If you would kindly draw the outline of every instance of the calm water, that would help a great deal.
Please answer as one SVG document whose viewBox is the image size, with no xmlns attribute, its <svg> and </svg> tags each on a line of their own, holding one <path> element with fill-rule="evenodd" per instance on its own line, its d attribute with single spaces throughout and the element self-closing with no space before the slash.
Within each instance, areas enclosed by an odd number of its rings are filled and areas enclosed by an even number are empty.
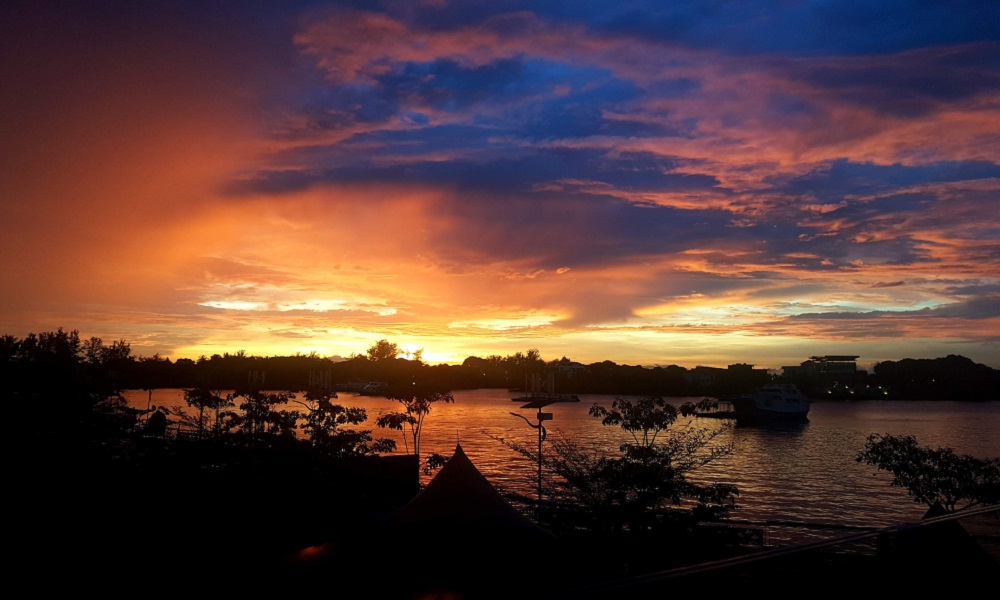
<svg viewBox="0 0 1000 600">
<path fill-rule="evenodd" d="M 903 489 L 891 487 L 889 473 L 876 473 L 874 468 L 854 461 L 870 433 L 914 435 L 921 446 L 950 447 L 956 452 L 983 458 L 1000 457 L 1000 401 L 974 403 L 879 401 L 853 402 L 822 401 L 812 404 L 808 423 L 776 426 L 740 426 L 725 435 L 736 443 L 736 452 L 698 471 L 697 480 L 731 483 L 740 488 L 739 509 L 733 513 L 733 519 L 757 522 L 780 521 L 852 527 L 883 527 L 919 520 L 927 508 L 912 501 Z M 537 432 L 510 412 L 517 412 L 534 421 L 534 411 L 510 400 L 514 394 L 503 389 L 457 390 L 454 404 L 436 404 L 425 421 L 421 452 L 423 456 L 433 452 L 450 455 L 458 442 L 476 466 L 497 487 L 534 495 L 538 467 L 492 438 L 499 437 L 536 447 Z M 614 395 L 580 395 L 581 402 L 556 404 L 546 408 L 555 418 L 545 424 L 549 437 L 568 436 L 587 444 L 615 448 L 625 439 L 619 428 L 605 427 L 586 413 L 594 401 L 610 407 Z M 373 422 L 380 412 L 397 410 L 398 404 L 383 398 L 340 394 L 340 404 L 366 408 L 374 436 L 396 438 L 400 454 L 404 447 L 400 432 L 377 429 Z M 808 541 L 845 533 L 771 525 L 768 529 L 771 543 Z M 183 390 L 154 390 L 151 404 L 183 406 Z M 703 418 L 679 420 L 673 427 L 716 428 L 724 421 Z M 132 405 L 146 409 L 148 394 L 140 390 L 125 394 Z M 700 398 L 672 398 L 674 404 Z"/>
</svg>

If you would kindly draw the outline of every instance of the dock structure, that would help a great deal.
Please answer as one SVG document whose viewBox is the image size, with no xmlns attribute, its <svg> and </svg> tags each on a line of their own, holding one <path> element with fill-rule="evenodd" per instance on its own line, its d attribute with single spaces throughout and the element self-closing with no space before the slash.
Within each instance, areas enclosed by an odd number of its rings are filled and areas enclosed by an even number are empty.
<svg viewBox="0 0 1000 600">
<path fill-rule="evenodd" d="M 559 394 L 555 392 L 555 380 L 554 373 L 549 373 L 544 382 L 539 374 L 533 374 L 529 376 L 528 383 L 525 387 L 525 395 L 513 397 L 512 401 L 516 402 L 529 403 L 539 401 L 547 401 L 547 403 L 560 402 L 579 402 L 579 397 L 571 394 Z M 521 408 L 528 408 L 524 406 Z"/>
</svg>

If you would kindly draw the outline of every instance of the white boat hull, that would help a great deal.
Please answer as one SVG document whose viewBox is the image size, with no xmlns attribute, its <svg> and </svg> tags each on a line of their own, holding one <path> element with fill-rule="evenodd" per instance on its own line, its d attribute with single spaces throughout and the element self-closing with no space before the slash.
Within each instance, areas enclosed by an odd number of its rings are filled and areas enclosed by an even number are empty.
<svg viewBox="0 0 1000 600">
<path fill-rule="evenodd" d="M 764 387 L 752 394 L 732 399 L 732 405 L 737 421 L 807 421 L 811 401 L 793 386 L 787 385 L 773 385 Z"/>
</svg>

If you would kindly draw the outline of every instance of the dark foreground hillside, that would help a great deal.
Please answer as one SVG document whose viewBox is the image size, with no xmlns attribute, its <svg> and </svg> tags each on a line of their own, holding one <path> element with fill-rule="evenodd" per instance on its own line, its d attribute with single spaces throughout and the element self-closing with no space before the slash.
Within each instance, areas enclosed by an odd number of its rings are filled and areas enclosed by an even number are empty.
<svg viewBox="0 0 1000 600">
<path fill-rule="evenodd" d="M 133 439 L 128 447 L 62 443 L 23 450 L 12 480 L 9 521 L 15 525 L 13 572 L 38 591 L 129 597 L 142 593 L 318 593 L 335 597 L 394 598 L 563 598 L 573 600 L 674 595 L 767 593 L 768 597 L 788 598 L 814 594 L 918 593 L 930 586 L 964 596 L 995 582 L 1000 570 L 997 549 L 1000 509 L 987 516 L 988 530 L 971 532 L 951 523 L 919 530 L 906 530 L 806 552 L 781 552 L 758 546 L 737 546 L 681 533 L 642 535 L 570 533 L 525 536 L 493 522 L 459 527 L 402 527 L 395 517 L 418 496 L 413 460 L 357 463 L 357 469 L 276 449 L 235 452 L 194 443 L 167 445 L 161 440 Z M 984 550 L 993 539 L 992 554 Z"/>
</svg>

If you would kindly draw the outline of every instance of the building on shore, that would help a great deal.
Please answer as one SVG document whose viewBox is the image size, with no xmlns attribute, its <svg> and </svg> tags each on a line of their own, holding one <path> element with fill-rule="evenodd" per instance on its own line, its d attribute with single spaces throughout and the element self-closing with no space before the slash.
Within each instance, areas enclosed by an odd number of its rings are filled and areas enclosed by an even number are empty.
<svg viewBox="0 0 1000 600">
<path fill-rule="evenodd" d="M 785 366 L 781 368 L 783 380 L 794 383 L 811 397 L 817 398 L 860 399 L 884 398 L 888 393 L 888 389 L 882 386 L 871 385 L 866 371 L 857 367 L 857 355 L 825 355 L 812 357 L 796 366 Z"/>
<path fill-rule="evenodd" d="M 813 356 L 796 366 L 782 366 L 782 373 L 785 377 L 794 378 L 804 378 L 820 380 L 835 381 L 845 385 L 854 384 L 858 373 L 857 364 L 858 355 L 827 355 L 825 356 Z"/>
</svg>

